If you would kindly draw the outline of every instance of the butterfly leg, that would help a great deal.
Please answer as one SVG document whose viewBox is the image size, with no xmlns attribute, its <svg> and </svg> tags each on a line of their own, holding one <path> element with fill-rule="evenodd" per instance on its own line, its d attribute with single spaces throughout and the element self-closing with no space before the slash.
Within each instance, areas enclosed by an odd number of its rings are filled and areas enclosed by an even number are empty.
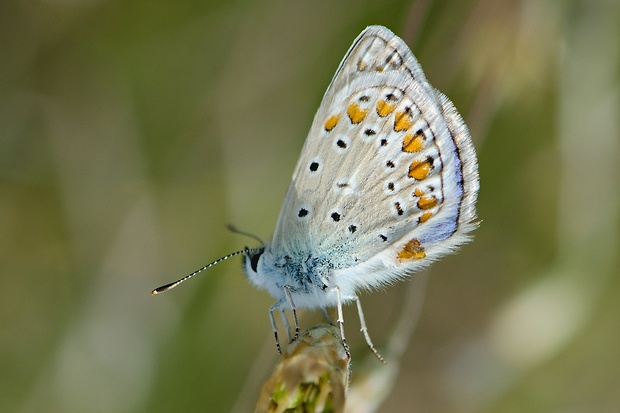
<svg viewBox="0 0 620 413">
<path fill-rule="evenodd" d="M 282 352 L 278 336 L 278 331 L 274 316 L 274 311 L 282 307 L 283 300 L 278 300 L 275 304 L 270 307 L 269 312 L 270 320 L 272 327 L 276 344 L 276 347 L 279 354 L 282 354 Z"/>
<path fill-rule="evenodd" d="M 361 330 L 365 338 L 367 344 L 371 350 L 381 363 L 386 364 L 384 359 L 376 349 L 370 338 L 368 333 L 366 324 L 359 297 L 355 296 L 354 299 L 357 305 L 358 314 L 360 320 Z"/>
<path fill-rule="evenodd" d="M 349 347 L 346 341 L 344 330 L 344 323 L 343 310 L 341 292 L 339 286 L 335 286 L 331 288 L 336 292 L 337 296 L 337 311 L 338 315 L 337 322 L 339 326 L 341 335 L 342 343 L 345 349 L 346 354 L 350 358 L 351 356 Z"/>
<path fill-rule="evenodd" d="M 330 325 L 334 325 L 334 323 L 328 311 L 327 312 L 327 308 L 323 307 L 321 309 L 327 321 Z"/>
<path fill-rule="evenodd" d="M 281 316 L 287 335 L 289 342 L 292 341 L 292 338 L 290 330 L 290 324 L 286 315 L 286 307 L 283 305 L 280 309 Z"/>
<path fill-rule="evenodd" d="M 295 334 L 291 341 L 290 342 L 294 341 L 298 338 L 300 334 L 300 330 L 297 317 L 295 304 L 292 298 L 291 289 L 291 287 L 287 285 L 288 286 L 284 286 L 284 287 L 286 298 L 291 308 L 294 324 L 295 330 Z M 289 340 L 290 338 L 290 332 L 289 334 Z M 287 331 L 288 329 L 288 324 L 287 326 Z"/>
</svg>

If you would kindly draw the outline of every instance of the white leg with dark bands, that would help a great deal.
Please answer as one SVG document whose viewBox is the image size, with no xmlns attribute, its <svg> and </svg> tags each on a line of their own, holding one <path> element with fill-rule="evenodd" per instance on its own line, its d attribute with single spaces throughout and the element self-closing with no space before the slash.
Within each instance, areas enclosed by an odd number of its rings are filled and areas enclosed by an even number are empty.
<svg viewBox="0 0 620 413">
<path fill-rule="evenodd" d="M 290 342 L 294 341 L 298 338 L 300 334 L 300 330 L 297 317 L 295 304 L 294 304 L 290 290 L 290 286 L 285 286 L 284 288 L 287 300 L 289 303 L 292 312 L 295 330 L 295 334 L 293 338 L 291 340 L 290 336 L 290 331 L 288 337 Z M 288 330 L 288 320 L 287 322 L 287 331 L 291 330 Z"/>
<path fill-rule="evenodd" d="M 269 311 L 269 315 L 272 328 L 274 335 L 275 340 L 277 349 L 279 354 L 282 354 L 281 347 L 279 341 L 278 335 L 278 331 L 274 316 L 274 311 L 279 308 L 281 307 L 281 301 L 279 301 L 270 307 Z"/>
<path fill-rule="evenodd" d="M 372 342 L 368 333 L 366 324 L 360 301 L 358 297 L 355 297 L 355 301 L 356 301 L 359 318 L 360 320 L 361 330 L 363 333 L 367 344 L 371 350 L 380 361 L 385 365 L 385 361 L 377 350 Z"/>
<path fill-rule="evenodd" d="M 350 350 L 348 345 L 346 341 L 344 330 L 344 323 L 343 310 L 341 294 L 340 289 L 338 286 L 331 287 L 336 291 L 337 297 L 337 311 L 338 315 L 337 322 L 339 325 L 341 335 L 342 343 L 345 349 L 347 356 L 350 357 Z"/>
</svg>

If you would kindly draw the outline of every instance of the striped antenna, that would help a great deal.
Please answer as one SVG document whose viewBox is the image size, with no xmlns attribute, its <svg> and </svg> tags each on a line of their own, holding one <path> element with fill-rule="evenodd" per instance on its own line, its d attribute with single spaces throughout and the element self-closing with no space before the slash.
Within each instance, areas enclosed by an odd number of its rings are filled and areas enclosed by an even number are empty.
<svg viewBox="0 0 620 413">
<path fill-rule="evenodd" d="M 249 254 L 253 252 L 257 252 L 261 250 L 255 249 L 250 249 L 246 247 L 244 250 L 237 251 L 220 258 L 193 272 L 190 274 L 178 280 L 168 284 L 162 286 L 152 290 L 151 294 L 154 296 L 165 292 L 174 288 L 185 281 L 191 278 L 205 270 L 223 261 L 240 254 L 244 253 Z"/>
</svg>

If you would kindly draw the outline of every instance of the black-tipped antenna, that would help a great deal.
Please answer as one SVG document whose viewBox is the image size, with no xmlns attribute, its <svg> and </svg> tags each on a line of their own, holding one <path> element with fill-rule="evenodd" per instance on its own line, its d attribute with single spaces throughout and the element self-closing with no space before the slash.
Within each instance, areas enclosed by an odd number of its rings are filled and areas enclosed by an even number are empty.
<svg viewBox="0 0 620 413">
<path fill-rule="evenodd" d="M 258 241 L 263 245 L 265 244 L 259 237 L 255 235 L 241 230 L 232 224 L 226 224 L 227 228 L 232 232 L 238 234 L 247 236 L 254 239 Z"/>
<path fill-rule="evenodd" d="M 248 253 L 260 250 L 250 249 L 246 247 L 244 250 L 237 251 L 227 255 L 212 262 L 188 275 L 176 281 L 162 286 L 152 290 L 151 294 L 154 296 L 162 293 L 172 289 L 187 280 L 207 269 L 217 264 L 234 256 L 244 253 Z"/>
</svg>

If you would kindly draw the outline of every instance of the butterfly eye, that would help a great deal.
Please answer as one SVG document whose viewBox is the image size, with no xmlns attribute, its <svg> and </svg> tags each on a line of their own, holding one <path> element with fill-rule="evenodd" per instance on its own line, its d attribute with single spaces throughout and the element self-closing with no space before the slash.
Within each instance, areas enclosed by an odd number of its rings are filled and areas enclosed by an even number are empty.
<svg viewBox="0 0 620 413">
<path fill-rule="evenodd" d="M 265 250 L 260 250 L 260 251 L 255 254 L 256 255 L 251 256 L 250 261 L 250 265 L 253 271 L 256 272 L 257 272 L 257 270 L 258 262 L 260 258 L 264 251 Z"/>
</svg>

